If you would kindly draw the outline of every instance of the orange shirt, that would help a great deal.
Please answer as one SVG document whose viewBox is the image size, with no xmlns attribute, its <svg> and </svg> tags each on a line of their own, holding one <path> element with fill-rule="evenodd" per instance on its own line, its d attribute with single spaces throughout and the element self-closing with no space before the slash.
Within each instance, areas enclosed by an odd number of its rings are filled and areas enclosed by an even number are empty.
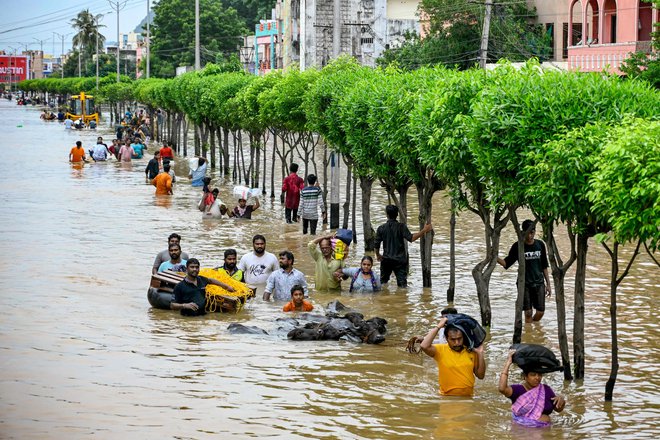
<svg viewBox="0 0 660 440">
<path fill-rule="evenodd" d="M 302 309 L 302 311 L 307 312 L 312 311 L 313 309 L 313 305 L 309 302 L 307 300 L 303 300 Z M 283 307 L 283 311 L 286 312 L 296 311 L 295 305 L 292 300 Z"/>
<path fill-rule="evenodd" d="M 75 146 L 71 149 L 70 154 L 70 158 L 71 162 L 82 162 L 85 157 L 85 152 L 84 148 Z"/>
<path fill-rule="evenodd" d="M 169 173 L 161 172 L 152 180 L 152 184 L 156 187 L 155 195 L 166 195 L 170 193 L 172 189 L 172 179 Z"/>
<path fill-rule="evenodd" d="M 162 147 L 160 150 L 161 158 L 168 158 L 172 159 L 174 158 L 174 154 L 172 148 L 168 147 Z"/>
</svg>

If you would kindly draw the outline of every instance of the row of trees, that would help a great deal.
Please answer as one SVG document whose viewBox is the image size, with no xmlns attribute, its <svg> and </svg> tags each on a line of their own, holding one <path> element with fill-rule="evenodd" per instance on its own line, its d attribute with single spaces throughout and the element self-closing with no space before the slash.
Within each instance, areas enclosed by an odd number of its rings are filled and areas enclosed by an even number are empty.
<svg viewBox="0 0 660 440">
<path fill-rule="evenodd" d="M 483 326 L 491 327 L 489 283 L 499 250 L 500 232 L 511 221 L 519 238 L 519 258 L 523 261 L 523 231 L 516 215 L 520 208 L 529 208 L 543 227 L 551 262 L 558 311 L 559 343 L 564 365 L 571 365 L 565 323 L 564 281 L 569 267 L 576 263 L 575 286 L 573 353 L 575 379 L 584 377 L 584 308 L 586 267 L 589 239 L 595 236 L 613 258 L 611 271 L 613 368 L 606 398 L 610 399 L 618 366 L 616 339 L 616 291 L 637 254 L 645 247 L 653 259 L 660 242 L 660 121 L 660 94 L 646 83 L 599 74 L 584 74 L 542 70 L 537 62 L 530 62 L 519 72 L 507 63 L 492 71 L 425 68 L 410 72 L 393 68 L 371 69 L 359 66 L 354 60 L 342 57 L 321 70 L 277 72 L 262 77 L 220 72 L 216 65 L 169 80 L 151 80 L 101 87 L 99 94 L 109 100 L 138 101 L 153 109 L 162 108 L 167 114 L 166 135 L 178 140 L 191 123 L 200 142 L 198 153 L 210 156 L 211 165 L 259 187 L 261 166 L 271 166 L 271 179 L 278 159 L 283 173 L 295 154 L 304 161 L 306 170 L 315 170 L 318 139 L 323 139 L 324 166 L 328 149 L 341 153 L 350 168 L 346 194 L 351 192 L 350 182 L 359 179 L 362 196 L 362 213 L 365 250 L 374 248 L 369 208 L 372 184 L 382 184 L 407 220 L 406 197 L 411 186 L 416 187 L 420 210 L 416 219 L 420 226 L 430 220 L 434 193 L 446 187 L 451 196 L 454 214 L 466 210 L 477 214 L 484 224 L 485 254 L 472 271 L 477 289 Z M 522 330 L 522 297 L 524 289 L 524 265 L 520 265 L 513 341 L 519 342 Z M 430 288 L 432 236 L 420 242 L 424 285 Z M 569 255 L 562 255 L 555 239 L 558 224 L 565 225 L 571 247 Z M 619 270 L 620 246 L 630 242 L 636 247 L 631 259 Z M 23 89 L 42 90 L 47 80 L 22 83 Z M 270 160 L 260 156 L 269 137 L 274 143 Z M 453 285 L 450 281 L 447 300 L 453 303 Z M 565 369 L 566 379 L 572 378 L 571 368 Z M 249 140 L 245 153 L 242 138 Z"/>
</svg>

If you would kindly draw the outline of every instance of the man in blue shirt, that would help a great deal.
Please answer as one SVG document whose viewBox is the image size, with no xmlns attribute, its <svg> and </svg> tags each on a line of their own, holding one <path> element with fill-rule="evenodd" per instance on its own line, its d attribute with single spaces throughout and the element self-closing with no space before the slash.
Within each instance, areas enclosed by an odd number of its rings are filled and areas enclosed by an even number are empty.
<svg viewBox="0 0 660 440">
<path fill-rule="evenodd" d="M 135 138 L 131 146 L 136 154 L 132 157 L 135 158 L 140 159 L 143 157 L 144 151 L 147 148 L 141 142 L 138 138 Z"/>
<path fill-rule="evenodd" d="M 170 260 L 161 263 L 158 269 L 158 272 L 163 272 L 167 270 L 171 270 L 177 272 L 186 272 L 186 260 L 181 259 L 181 249 L 179 244 L 169 244 L 168 251 L 170 255 Z"/>
<path fill-rule="evenodd" d="M 305 297 L 308 297 L 309 292 L 304 274 L 298 270 L 293 268 L 294 256 L 290 251 L 283 251 L 279 253 L 279 261 L 280 269 L 271 273 L 268 278 L 263 296 L 263 301 L 268 301 L 272 293 L 274 300 L 287 301 L 291 300 L 291 287 L 298 285 L 303 286 Z"/>
</svg>

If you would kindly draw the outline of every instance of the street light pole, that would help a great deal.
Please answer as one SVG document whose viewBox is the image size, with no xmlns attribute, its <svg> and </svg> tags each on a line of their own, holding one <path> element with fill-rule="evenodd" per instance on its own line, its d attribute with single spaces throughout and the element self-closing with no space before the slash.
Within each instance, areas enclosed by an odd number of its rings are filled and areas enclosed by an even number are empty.
<svg viewBox="0 0 660 440">
<path fill-rule="evenodd" d="M 119 84 L 120 80 L 120 47 L 119 26 L 119 12 L 125 7 L 128 0 L 124 0 L 120 1 L 118 0 L 114 2 L 112 0 L 108 0 L 111 7 L 117 14 L 117 50 L 116 63 L 117 67 L 116 72 L 116 79 Z"/>
<path fill-rule="evenodd" d="M 195 70 L 200 70 L 201 66 L 200 59 L 200 40 L 199 17 L 199 0 L 195 0 Z"/>
<path fill-rule="evenodd" d="M 61 38 L 61 47 L 60 62 L 61 74 L 61 78 L 64 78 L 63 68 L 64 68 L 63 56 L 64 54 L 64 40 L 67 36 L 72 34 L 69 34 L 63 35 L 56 32 L 52 32 L 57 35 Z"/>
<path fill-rule="evenodd" d="M 147 36 L 146 47 L 147 51 L 146 56 L 147 54 L 146 63 L 146 79 L 150 79 L 150 0 L 147 0 Z"/>
</svg>

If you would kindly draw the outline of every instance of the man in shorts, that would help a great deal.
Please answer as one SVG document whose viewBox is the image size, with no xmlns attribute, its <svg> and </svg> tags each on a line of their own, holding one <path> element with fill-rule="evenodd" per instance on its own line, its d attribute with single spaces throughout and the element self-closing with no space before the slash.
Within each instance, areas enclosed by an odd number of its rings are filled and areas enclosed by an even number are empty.
<svg viewBox="0 0 660 440">
<path fill-rule="evenodd" d="M 525 256 L 525 292 L 523 304 L 523 310 L 525 314 L 525 320 L 528 324 L 533 321 L 540 321 L 544 314 L 545 308 L 545 298 L 551 296 L 551 287 L 548 268 L 549 267 L 545 245 L 541 240 L 534 239 L 535 231 L 534 221 L 530 220 L 525 220 L 522 225 L 522 229 L 525 234 L 524 250 Z M 518 244 L 516 241 L 511 247 L 509 253 L 505 259 L 498 258 L 498 263 L 507 269 L 518 260 Z M 533 308 L 536 312 L 532 315 Z"/>
</svg>

